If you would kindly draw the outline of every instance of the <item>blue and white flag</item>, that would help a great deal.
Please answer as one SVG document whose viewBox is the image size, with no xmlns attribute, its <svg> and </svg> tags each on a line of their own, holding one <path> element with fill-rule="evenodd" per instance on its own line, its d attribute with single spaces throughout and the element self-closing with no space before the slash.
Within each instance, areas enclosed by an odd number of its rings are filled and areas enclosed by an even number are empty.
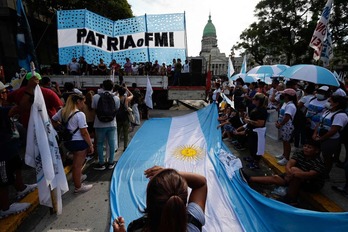
<svg viewBox="0 0 348 232">
<path fill-rule="evenodd" d="M 235 71 L 233 65 L 231 58 L 229 57 L 228 65 L 228 69 L 227 76 L 228 78 L 232 78 L 231 77 Z"/>
<path fill-rule="evenodd" d="M 18 65 L 28 71 L 31 70 L 30 67 L 30 62 L 32 61 L 36 62 L 36 58 L 33 41 L 30 26 L 27 19 L 25 11 L 23 5 L 22 0 L 17 0 L 16 4 L 17 6 L 17 39 L 18 61 Z"/>
<path fill-rule="evenodd" d="M 118 216 L 123 216 L 127 224 L 144 215 L 140 212 L 146 208 L 146 188 L 149 180 L 144 176 L 144 171 L 154 165 L 158 165 L 184 171 L 198 173 L 206 177 L 208 184 L 208 194 L 205 213 L 206 223 L 202 231 L 216 232 L 237 231 L 259 232 L 278 231 L 293 231 L 308 232 L 309 228 L 314 231 L 348 231 L 348 213 L 324 213 L 300 209 L 266 197 L 249 187 L 242 179 L 240 175 L 236 170 L 241 167 L 241 162 L 225 146 L 221 138 L 221 130 L 217 129 L 218 123 L 217 119 L 218 115 L 216 105 L 212 104 L 194 113 L 172 118 L 153 118 L 145 122 L 133 138 L 127 149 L 120 158 L 113 174 L 110 188 L 111 222 Z"/>
<path fill-rule="evenodd" d="M 247 66 L 246 55 L 244 55 L 243 62 L 242 64 L 240 73 L 242 74 L 247 73 Z"/>
<path fill-rule="evenodd" d="M 25 157 L 25 163 L 30 166 L 36 169 L 36 173 L 39 195 L 40 204 L 50 207 L 54 207 L 52 203 L 51 190 L 54 191 L 54 197 L 57 204 L 57 214 L 62 214 L 62 195 L 69 190 L 66 177 L 59 150 L 58 144 L 56 138 L 56 132 L 53 127 L 47 112 L 45 102 L 40 87 L 36 86 L 34 93 L 34 101 L 31 108 L 27 134 L 27 141 Z"/>
<path fill-rule="evenodd" d="M 323 47 L 325 42 L 327 39 L 327 37 L 329 29 L 328 25 L 330 17 L 330 15 L 332 7 L 333 0 L 328 0 L 323 10 L 322 14 L 318 23 L 315 29 L 309 45 L 310 47 L 314 49 L 313 59 L 315 60 L 319 60 L 322 54 Z"/>
<path fill-rule="evenodd" d="M 177 58 L 186 59 L 187 54 L 185 17 L 184 13 L 154 15 L 147 15 L 114 21 L 101 16 L 87 10 L 63 10 L 57 12 L 58 28 L 58 39 L 59 63 L 62 65 L 70 63 L 72 57 L 84 56 L 87 63 L 97 65 L 101 57 L 107 65 L 113 58 L 121 65 L 125 63 L 125 59 L 128 58 L 133 62 L 159 61 L 159 63 L 171 63 L 173 58 Z"/>
<path fill-rule="evenodd" d="M 218 124 L 217 117 L 217 107 L 213 104 L 203 110 L 179 117 L 151 119 L 145 122 L 144 124 L 138 131 L 119 161 L 113 174 L 110 193 L 112 216 L 113 220 L 116 216 L 124 216 L 128 223 L 142 215 L 139 209 L 144 209 L 146 205 L 145 192 L 148 181 L 143 174 L 144 170 L 155 165 L 173 168 L 178 170 L 197 173 L 206 176 L 208 183 L 208 194 L 205 213 L 206 217 L 206 224 L 203 228 L 203 231 L 242 231 L 242 228 L 233 210 L 232 203 L 220 182 L 220 178 L 225 175 L 224 167 L 219 160 L 219 156 L 227 161 L 226 165 L 230 165 L 229 169 L 231 177 L 235 170 L 241 168 L 241 161 L 229 153 L 221 141 L 221 130 L 217 128 Z"/>
</svg>

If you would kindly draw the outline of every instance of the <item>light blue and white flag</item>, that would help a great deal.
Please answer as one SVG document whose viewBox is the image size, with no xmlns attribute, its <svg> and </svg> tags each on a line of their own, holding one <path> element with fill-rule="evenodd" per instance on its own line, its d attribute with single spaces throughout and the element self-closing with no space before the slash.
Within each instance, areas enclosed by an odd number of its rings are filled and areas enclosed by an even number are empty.
<svg viewBox="0 0 348 232">
<path fill-rule="evenodd" d="M 36 176 L 37 180 L 40 204 L 50 207 L 53 207 L 51 195 L 51 189 L 54 193 L 54 197 L 57 204 L 57 214 L 62 214 L 62 195 L 69 190 L 66 177 L 59 150 L 58 144 L 56 138 L 56 132 L 53 127 L 47 112 L 46 107 L 41 88 L 37 86 L 34 92 L 34 101 L 31 108 L 27 134 L 27 141 L 25 157 L 25 163 L 30 166 L 36 169 Z"/>
<path fill-rule="evenodd" d="M 319 60 L 322 54 L 323 47 L 325 42 L 327 39 L 327 37 L 329 29 L 328 25 L 330 17 L 330 15 L 332 7 L 333 0 L 328 0 L 324 8 L 321 16 L 314 31 L 313 35 L 310 42 L 309 46 L 314 49 L 313 59 L 315 60 Z"/>
<path fill-rule="evenodd" d="M 139 209 L 144 209 L 146 204 L 145 193 L 148 181 L 143 174 L 144 170 L 155 165 L 173 168 L 178 170 L 197 173 L 206 176 L 208 183 L 208 194 L 205 213 L 206 217 L 206 224 L 203 231 L 242 231 L 242 228 L 233 210 L 232 203 L 219 180 L 225 175 L 224 166 L 219 160 L 219 158 L 226 160 L 225 165 L 229 166 L 230 174 L 231 178 L 235 170 L 241 168 L 241 162 L 226 149 L 221 141 L 221 130 L 217 128 L 218 124 L 217 117 L 217 107 L 213 104 L 203 110 L 179 117 L 150 119 L 140 128 L 119 161 L 114 172 L 112 180 L 110 193 L 112 216 L 114 219 L 118 214 L 124 216 L 128 223 L 142 215 Z"/>
<path fill-rule="evenodd" d="M 124 216 L 127 225 L 132 221 L 142 216 L 141 212 L 146 206 L 146 188 L 149 180 L 144 176 L 144 171 L 154 165 L 159 165 L 185 171 L 198 173 L 203 175 L 207 178 L 208 186 L 208 195 L 205 212 L 206 222 L 203 231 L 215 232 L 238 231 L 258 232 L 279 231 L 293 231 L 308 232 L 308 228 L 314 231 L 348 231 L 348 213 L 324 213 L 300 209 L 266 197 L 249 187 L 242 179 L 240 175 L 236 170 L 241 167 L 241 162 L 225 146 L 221 138 L 221 131 L 218 126 L 216 105 L 212 104 L 194 113 L 172 118 L 153 118 L 145 122 L 133 138 L 127 149 L 120 158 L 113 174 L 110 188 L 111 222 L 118 216 Z"/>
<path fill-rule="evenodd" d="M 235 72 L 231 58 L 229 56 L 228 67 L 227 77 L 230 79 L 234 72 Z"/>
<path fill-rule="evenodd" d="M 242 74 L 247 73 L 247 66 L 246 55 L 244 55 L 243 62 L 242 64 L 240 73 Z"/>
</svg>

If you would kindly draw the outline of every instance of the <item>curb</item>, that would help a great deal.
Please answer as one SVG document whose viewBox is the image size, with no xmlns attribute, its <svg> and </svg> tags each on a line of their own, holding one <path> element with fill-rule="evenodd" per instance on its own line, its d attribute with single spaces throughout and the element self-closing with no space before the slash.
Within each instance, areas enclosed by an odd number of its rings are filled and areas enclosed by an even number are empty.
<svg viewBox="0 0 348 232">
<path fill-rule="evenodd" d="M 327 212 L 345 212 L 343 209 L 330 199 L 321 193 L 319 193 L 300 192 L 300 198 L 307 202 L 311 205 L 316 209 L 320 211 Z M 265 153 L 262 157 L 263 160 L 275 173 L 280 174 L 285 173 L 285 166 L 281 166 L 277 164 L 277 159 L 268 153 Z"/>
<path fill-rule="evenodd" d="M 36 209 L 39 204 L 38 188 L 34 190 L 34 191 L 30 193 L 18 202 L 23 203 L 31 203 L 31 206 L 25 211 L 18 214 L 15 214 L 5 218 L 1 219 L 0 220 L 0 225 L 1 231 L 12 232 L 16 231 L 16 230 L 23 221 Z M 72 166 L 66 166 L 64 169 L 66 175 L 67 175 L 71 172 L 72 168 Z"/>
</svg>

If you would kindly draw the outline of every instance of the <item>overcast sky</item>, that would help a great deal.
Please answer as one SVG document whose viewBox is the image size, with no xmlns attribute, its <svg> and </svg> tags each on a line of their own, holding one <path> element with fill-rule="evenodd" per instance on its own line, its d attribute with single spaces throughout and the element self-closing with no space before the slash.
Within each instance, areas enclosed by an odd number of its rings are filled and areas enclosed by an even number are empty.
<svg viewBox="0 0 348 232">
<path fill-rule="evenodd" d="M 254 11 L 255 7 L 259 0 L 245 0 L 241 1 L 233 0 L 128 0 L 128 2 L 131 6 L 134 16 L 140 16 L 146 14 L 185 13 L 186 17 L 187 38 L 188 46 L 188 56 L 198 56 L 201 49 L 201 41 L 204 28 L 207 23 L 210 12 L 212 21 L 216 29 L 218 42 L 218 46 L 221 52 L 228 55 L 233 45 L 239 41 L 239 36 L 244 29 L 248 28 L 251 23 L 255 22 Z"/>
</svg>

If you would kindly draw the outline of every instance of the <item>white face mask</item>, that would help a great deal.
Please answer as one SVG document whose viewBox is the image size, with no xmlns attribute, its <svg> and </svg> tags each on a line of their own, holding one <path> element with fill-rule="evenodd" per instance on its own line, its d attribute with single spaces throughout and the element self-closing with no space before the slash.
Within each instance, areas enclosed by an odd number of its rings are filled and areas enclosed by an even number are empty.
<svg viewBox="0 0 348 232">
<path fill-rule="evenodd" d="M 330 109 L 332 109 L 332 107 L 330 103 L 331 102 L 326 102 L 325 104 L 325 108 Z"/>
<path fill-rule="evenodd" d="M 320 94 L 316 94 L 316 98 L 319 100 L 324 100 L 325 99 L 325 95 Z"/>
</svg>

